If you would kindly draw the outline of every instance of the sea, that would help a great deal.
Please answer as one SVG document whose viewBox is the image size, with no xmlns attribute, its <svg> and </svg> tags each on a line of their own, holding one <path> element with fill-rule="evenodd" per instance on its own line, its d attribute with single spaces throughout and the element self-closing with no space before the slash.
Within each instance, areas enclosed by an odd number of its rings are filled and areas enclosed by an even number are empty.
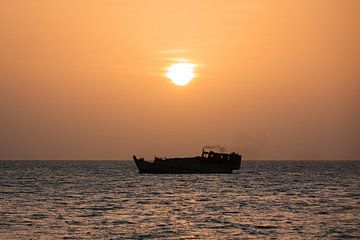
<svg viewBox="0 0 360 240">
<path fill-rule="evenodd" d="M 360 161 L 243 161 L 240 171 L 230 174 L 156 175 L 138 174 L 135 164 L 131 161 L 0 161 L 0 239 L 360 239 Z"/>
</svg>

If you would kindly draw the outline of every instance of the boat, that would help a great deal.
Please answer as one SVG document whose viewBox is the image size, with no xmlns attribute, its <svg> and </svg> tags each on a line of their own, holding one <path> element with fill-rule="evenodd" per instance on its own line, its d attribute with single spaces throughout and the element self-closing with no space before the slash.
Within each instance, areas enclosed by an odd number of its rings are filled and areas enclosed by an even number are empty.
<svg viewBox="0 0 360 240">
<path fill-rule="evenodd" d="M 190 157 L 180 158 L 161 158 L 155 157 L 154 162 L 145 161 L 144 158 L 137 158 L 134 154 L 133 158 L 140 174 L 144 173 L 157 174 L 184 174 L 207 173 L 231 173 L 235 170 L 240 169 L 241 161 L 242 156 L 235 152 L 227 153 L 221 152 L 217 152 L 212 150 L 208 151 L 204 147 L 201 156 Z"/>
</svg>

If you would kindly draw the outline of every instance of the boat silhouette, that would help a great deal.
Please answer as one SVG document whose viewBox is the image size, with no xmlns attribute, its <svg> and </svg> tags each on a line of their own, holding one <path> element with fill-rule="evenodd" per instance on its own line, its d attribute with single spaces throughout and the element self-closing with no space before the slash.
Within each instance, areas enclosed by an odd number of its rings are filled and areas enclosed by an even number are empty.
<svg viewBox="0 0 360 240">
<path fill-rule="evenodd" d="M 240 169 L 241 161 L 241 155 L 235 152 L 229 153 L 218 152 L 212 151 L 206 151 L 206 148 L 203 148 L 202 155 L 200 156 L 180 158 L 161 158 L 155 157 L 154 161 L 152 162 L 145 161 L 144 158 L 137 158 L 134 154 L 133 158 L 138 169 L 140 173 L 165 174 L 182 174 L 205 173 L 232 173 L 232 171 Z"/>
</svg>

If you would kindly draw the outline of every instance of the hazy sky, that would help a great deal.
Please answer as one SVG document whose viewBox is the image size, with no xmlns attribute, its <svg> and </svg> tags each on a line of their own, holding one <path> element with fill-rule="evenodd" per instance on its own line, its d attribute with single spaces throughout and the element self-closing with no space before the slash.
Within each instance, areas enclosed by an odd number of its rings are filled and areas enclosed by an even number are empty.
<svg viewBox="0 0 360 240">
<path fill-rule="evenodd" d="M 359 93 L 360 86 L 360 0 L 354 0 L 150 0 L 92 1 L 88 0 L 60 1 L 1 0 L 0 8 L 0 159 L 130 159 L 134 153 L 151 159 L 155 154 L 159 156 L 195 155 L 200 153 L 202 146 L 218 144 L 242 153 L 246 159 L 360 159 Z M 166 68 L 180 58 L 186 58 L 196 65 L 196 78 L 186 87 L 177 87 L 164 76 Z"/>
</svg>

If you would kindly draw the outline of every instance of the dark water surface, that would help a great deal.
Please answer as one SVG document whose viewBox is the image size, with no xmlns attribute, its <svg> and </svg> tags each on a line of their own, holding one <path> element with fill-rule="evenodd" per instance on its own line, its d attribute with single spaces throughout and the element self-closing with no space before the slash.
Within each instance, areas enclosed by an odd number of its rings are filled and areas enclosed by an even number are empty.
<svg viewBox="0 0 360 240">
<path fill-rule="evenodd" d="M 360 162 L 316 162 L 244 161 L 240 173 L 224 175 L 138 175 L 134 163 L 117 161 L 108 162 L 98 161 L 0 161 L 0 239 L 200 239 L 360 239 Z"/>
</svg>

